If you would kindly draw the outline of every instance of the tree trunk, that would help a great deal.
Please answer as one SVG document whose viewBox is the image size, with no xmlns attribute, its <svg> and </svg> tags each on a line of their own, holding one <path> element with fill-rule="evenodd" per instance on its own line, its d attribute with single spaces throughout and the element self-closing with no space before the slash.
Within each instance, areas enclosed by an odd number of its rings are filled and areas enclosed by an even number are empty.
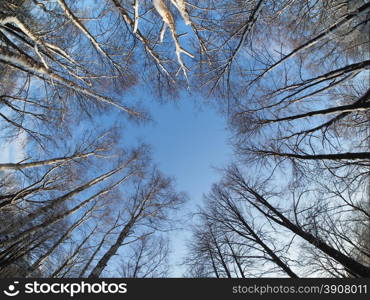
<svg viewBox="0 0 370 300">
<path fill-rule="evenodd" d="M 58 276 L 61 271 L 69 264 L 71 263 L 76 256 L 80 251 L 82 247 L 87 241 L 95 231 L 97 227 L 95 227 L 90 233 L 90 234 L 86 236 L 75 250 L 72 255 L 67 258 L 64 262 L 58 269 L 54 271 L 50 278 L 54 278 Z"/>
<path fill-rule="evenodd" d="M 296 234 L 326 254 L 334 259 L 341 264 L 346 268 L 359 275 L 363 277 L 370 277 L 370 268 L 365 266 L 353 259 L 345 255 L 339 251 L 327 244 L 319 238 L 314 236 L 308 232 L 304 231 L 302 228 L 295 224 L 294 224 L 281 213 L 276 209 L 265 199 L 255 191 L 248 187 L 248 192 L 252 194 L 258 202 L 268 208 L 272 212 L 281 220 L 278 224 L 282 225 Z M 264 213 L 265 216 L 276 222 L 276 219 L 269 214 Z M 262 210 L 254 203 L 249 202 L 260 211 Z"/>
<path fill-rule="evenodd" d="M 121 231 L 116 241 L 103 256 L 99 261 L 91 272 L 88 278 L 98 278 L 101 274 L 104 269 L 111 258 L 115 255 L 125 239 L 128 235 L 131 229 L 134 225 L 136 221 L 136 217 L 132 217 L 130 220 L 124 227 Z"/>
</svg>

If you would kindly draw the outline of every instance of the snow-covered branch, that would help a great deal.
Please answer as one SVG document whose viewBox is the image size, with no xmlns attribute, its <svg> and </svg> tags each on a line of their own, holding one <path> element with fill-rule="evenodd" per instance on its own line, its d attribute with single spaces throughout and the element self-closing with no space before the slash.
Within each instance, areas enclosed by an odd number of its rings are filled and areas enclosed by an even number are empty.
<svg viewBox="0 0 370 300">
<path fill-rule="evenodd" d="M 90 33 L 87 29 L 79 19 L 79 18 L 75 16 L 64 0 L 57 0 L 58 3 L 62 9 L 65 14 L 77 28 L 79 28 L 86 38 L 88 38 L 93 45 L 99 52 L 103 54 L 103 56 L 107 58 L 116 68 L 117 69 L 119 69 L 119 66 L 113 60 L 107 52 L 103 49 L 95 38 Z"/>
<path fill-rule="evenodd" d="M 72 81 L 56 73 L 51 70 L 46 68 L 40 63 L 28 57 L 21 54 L 15 54 L 9 51 L 4 47 L 0 47 L 0 61 L 8 64 L 20 69 L 25 72 L 45 80 L 49 80 L 52 82 L 56 82 L 76 92 L 92 98 L 98 101 L 110 104 L 134 116 L 139 116 L 140 114 L 138 112 L 118 103 L 114 100 L 109 97 L 104 96 L 99 94 Z"/>
<path fill-rule="evenodd" d="M 156 63 L 158 67 L 162 70 L 171 81 L 174 82 L 174 80 L 164 65 L 159 55 L 154 51 L 146 37 L 143 35 L 139 29 L 137 29 L 135 33 L 136 38 L 138 38 L 143 45 L 145 49 L 153 59 Z M 131 27 L 134 32 L 134 22 L 128 13 L 118 0 L 112 0 L 112 1 L 122 17 L 126 24 Z"/>
<path fill-rule="evenodd" d="M 139 8 L 138 1 L 140 0 L 134 0 L 134 6 L 133 4 L 134 10 L 134 21 L 133 32 L 136 33 L 138 28 L 139 14 Z"/>
<path fill-rule="evenodd" d="M 186 2 L 183 0 L 171 0 L 172 4 L 178 9 L 186 25 L 191 25 L 190 17 L 189 16 L 186 9 Z"/>
<path fill-rule="evenodd" d="M 167 26 L 166 26 L 164 25 L 161 31 L 160 36 L 160 40 L 162 40 L 164 35 L 164 32 L 166 28 L 168 26 L 170 30 L 175 44 L 177 60 L 180 66 L 180 68 L 183 72 L 185 77 L 187 78 L 187 72 L 188 70 L 185 65 L 181 57 L 181 53 L 183 53 L 187 55 L 192 58 L 194 58 L 194 56 L 190 53 L 181 47 L 181 46 L 178 39 L 178 33 L 177 35 L 174 19 L 170 11 L 166 5 L 162 0 L 153 0 L 153 4 L 156 10 L 161 17 L 163 21 Z"/>
</svg>

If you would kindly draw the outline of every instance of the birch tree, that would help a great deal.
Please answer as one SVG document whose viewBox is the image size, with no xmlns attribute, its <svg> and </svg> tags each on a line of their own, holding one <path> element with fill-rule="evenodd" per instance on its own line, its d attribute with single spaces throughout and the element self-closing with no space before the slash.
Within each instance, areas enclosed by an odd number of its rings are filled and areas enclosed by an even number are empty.
<svg viewBox="0 0 370 300">
<path fill-rule="evenodd" d="M 169 249 L 168 240 L 160 236 L 158 237 L 153 236 L 150 234 L 145 235 L 130 247 L 130 254 L 122 257 L 117 270 L 120 276 L 124 278 L 164 278 L 169 276 L 169 265 L 168 261 L 169 253 Z"/>
<path fill-rule="evenodd" d="M 170 179 L 163 176 L 155 170 L 149 172 L 149 178 L 145 179 L 137 183 L 132 195 L 129 196 L 126 207 L 122 208 L 126 216 L 125 225 L 121 228 L 117 237 L 113 243 L 102 255 L 88 276 L 90 278 L 95 278 L 100 276 L 113 256 L 117 254 L 122 244 L 129 239 L 133 232 L 140 232 L 140 227 L 144 227 L 151 228 L 155 230 L 159 230 L 168 229 L 167 218 L 168 211 L 176 209 L 184 200 L 184 195 L 176 193 L 173 189 L 172 184 Z"/>
</svg>

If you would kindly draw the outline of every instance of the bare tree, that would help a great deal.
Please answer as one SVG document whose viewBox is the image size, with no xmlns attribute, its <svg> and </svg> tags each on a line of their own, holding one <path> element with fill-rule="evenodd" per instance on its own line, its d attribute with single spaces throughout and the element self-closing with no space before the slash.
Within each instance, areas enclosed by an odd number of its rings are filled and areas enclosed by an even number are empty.
<svg viewBox="0 0 370 300">
<path fill-rule="evenodd" d="M 131 247 L 131 253 L 122 258 L 118 268 L 119 275 L 125 278 L 155 278 L 166 277 L 168 276 L 169 266 L 168 262 L 169 250 L 168 241 L 162 237 L 156 237 L 150 234 L 144 235 L 136 242 Z"/>
<path fill-rule="evenodd" d="M 192 243 L 199 243 L 199 245 L 194 245 L 188 256 L 194 255 L 191 251 L 208 251 L 208 263 L 211 263 L 213 269 L 216 277 L 222 277 L 222 273 L 229 277 L 240 277 L 245 278 L 247 273 L 254 277 L 282 272 L 286 275 L 293 278 L 298 278 L 297 274 L 291 269 L 289 258 L 284 256 L 284 253 L 288 251 L 289 247 L 288 243 L 282 245 L 275 239 L 271 235 L 268 229 L 264 229 L 267 225 L 258 220 L 251 212 L 240 205 L 236 199 L 225 188 L 220 185 L 215 185 L 210 194 L 206 197 L 207 202 L 206 207 L 200 211 L 203 231 L 202 239 L 206 240 L 207 235 L 211 239 L 208 247 L 201 241 L 197 239 Z M 238 252 L 233 248 L 237 246 Z"/>
<path fill-rule="evenodd" d="M 166 223 L 166 214 L 168 214 L 168 210 L 176 209 L 183 201 L 183 195 L 176 193 L 172 187 L 171 180 L 166 178 L 157 171 L 153 169 L 148 179 L 137 183 L 132 196 L 128 198 L 127 206 L 123 208 L 126 216 L 125 224 L 120 231 L 115 241 L 108 249 L 99 260 L 91 272 L 89 278 L 99 277 L 102 272 L 112 257 L 116 254 L 122 245 L 130 236 L 134 230 L 137 231 L 139 226 L 150 227 L 159 231 Z"/>
<path fill-rule="evenodd" d="M 294 234 L 300 237 L 327 255 L 335 260 L 345 268 L 353 273 L 363 277 L 369 276 L 369 267 L 356 260 L 348 251 L 348 247 L 353 248 L 353 242 L 351 237 L 345 238 L 345 235 L 339 235 L 336 228 L 343 225 L 336 224 L 335 219 L 337 212 L 333 211 L 328 207 L 323 204 L 321 205 L 314 201 L 310 204 L 312 208 L 301 208 L 298 201 L 293 204 L 290 211 L 293 215 L 293 219 L 289 218 L 280 208 L 272 204 L 263 194 L 269 195 L 267 191 L 261 192 L 246 181 L 237 168 L 230 168 L 227 173 L 227 183 L 234 192 L 242 197 L 246 203 L 250 204 L 267 219 L 289 230 Z M 327 221 L 327 227 L 319 227 L 318 218 L 323 215 L 322 210 Z M 301 216 L 305 216 L 302 221 L 299 220 Z M 333 240 L 328 238 L 332 234 Z M 341 240 L 340 244 L 338 239 Z"/>
</svg>

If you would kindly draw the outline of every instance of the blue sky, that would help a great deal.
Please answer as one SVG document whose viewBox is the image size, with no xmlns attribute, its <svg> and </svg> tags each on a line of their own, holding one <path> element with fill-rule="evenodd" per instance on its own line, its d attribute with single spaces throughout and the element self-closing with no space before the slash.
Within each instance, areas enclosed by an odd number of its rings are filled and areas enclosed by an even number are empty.
<svg viewBox="0 0 370 300">
<path fill-rule="evenodd" d="M 210 190 L 212 184 L 220 179 L 220 174 L 214 169 L 225 166 L 232 159 L 232 151 L 227 141 L 228 137 L 226 120 L 210 105 L 204 105 L 204 100 L 194 100 L 190 95 L 186 95 L 175 101 L 162 104 L 153 96 L 141 94 L 145 107 L 150 113 L 153 121 L 139 126 L 131 123 L 125 124 L 122 143 L 129 146 L 142 142 L 149 144 L 152 150 L 152 159 L 165 174 L 175 178 L 177 190 L 186 192 L 188 196 L 188 201 L 178 214 L 190 223 L 179 224 L 189 230 L 178 230 L 170 233 L 172 253 L 170 259 L 172 277 L 181 277 L 184 270 L 180 265 L 186 250 L 186 239 L 190 237 L 189 226 L 191 224 L 190 215 L 202 201 L 202 196 Z M 18 161 L 23 158 L 24 154 L 19 140 L 9 145 L 3 146 L 0 152 L 0 162 Z M 118 113 L 114 113 L 100 119 L 106 122 L 105 126 L 109 128 L 109 123 L 117 121 L 110 117 L 118 118 L 123 116 Z"/>
<path fill-rule="evenodd" d="M 184 230 L 178 230 L 169 233 L 171 242 L 170 273 L 171 277 L 181 277 L 184 271 L 183 267 L 179 266 L 186 252 L 186 241 L 190 236 L 191 214 L 195 212 L 197 205 L 202 205 L 202 196 L 210 190 L 212 184 L 220 180 L 220 173 L 214 168 L 220 168 L 227 165 L 232 160 L 232 150 L 228 142 L 228 136 L 226 120 L 211 105 L 207 105 L 203 99 L 194 100 L 193 96 L 185 93 L 179 100 L 163 103 L 154 96 L 141 91 L 137 93 L 129 93 L 132 98 L 141 98 L 146 110 L 150 113 L 152 121 L 141 125 L 137 125 L 123 120 L 122 144 L 129 147 L 142 143 L 150 145 L 152 151 L 151 156 L 154 162 L 164 174 L 175 179 L 177 190 L 188 193 L 188 201 L 180 211 L 178 216 L 185 221 L 178 225 L 184 227 Z M 22 145 L 24 141 L 23 134 L 20 138 L 9 144 L 0 145 L 0 162 L 18 162 L 25 158 L 25 154 Z M 97 117 L 98 121 L 93 121 L 95 125 L 104 122 L 104 127 L 109 128 L 112 124 L 122 120 L 122 114 L 116 111 L 103 116 Z"/>
<path fill-rule="evenodd" d="M 205 100 L 198 96 L 191 95 L 185 92 L 179 99 L 162 103 L 151 92 L 144 92 L 143 88 L 138 88 L 134 91 L 126 94 L 123 98 L 140 99 L 144 107 L 150 114 L 153 121 L 140 125 L 125 121 L 125 117 L 118 111 L 114 110 L 110 113 L 94 117 L 94 127 L 104 122 L 103 127 L 109 128 L 114 122 L 123 123 L 122 145 L 131 147 L 142 142 L 151 146 L 153 161 L 163 173 L 174 178 L 178 191 L 186 192 L 189 200 L 181 210 L 180 214 L 188 223 L 180 223 L 188 230 L 180 230 L 170 233 L 172 253 L 170 260 L 171 266 L 171 277 L 181 277 L 184 269 L 178 265 L 182 260 L 185 253 L 185 240 L 190 237 L 189 225 L 191 224 L 190 216 L 195 210 L 197 206 L 202 204 L 202 196 L 210 190 L 212 184 L 219 180 L 220 174 L 214 169 L 224 167 L 232 158 L 231 147 L 228 143 L 228 136 L 226 120 L 216 110 L 212 105 L 207 105 Z M 27 156 L 24 150 L 25 135 L 24 134 L 10 144 L 0 143 L 0 162 L 19 162 Z"/>
<path fill-rule="evenodd" d="M 187 193 L 189 200 L 180 212 L 184 219 L 190 219 L 190 214 L 195 211 L 197 205 L 201 205 L 203 195 L 209 191 L 212 184 L 219 180 L 220 174 L 213 168 L 220 168 L 227 165 L 232 157 L 232 151 L 227 142 L 228 135 L 226 121 L 211 105 L 207 105 L 201 97 L 188 94 L 183 92 L 181 98 L 172 102 L 160 103 L 154 94 L 145 91 L 141 83 L 136 92 L 128 93 L 124 96 L 123 103 L 128 98 L 139 98 L 151 116 L 153 121 L 140 126 L 123 121 L 124 125 L 122 144 L 130 146 L 143 142 L 151 146 L 152 152 L 152 158 L 162 172 L 175 179 L 177 189 Z M 180 277 L 183 271 L 178 265 L 182 260 L 185 253 L 185 242 L 189 235 L 189 231 L 183 230 L 170 233 L 172 250 L 171 263 L 171 276 Z M 7 162 L 15 162 L 24 158 L 25 154 L 19 140 L 14 143 L 0 148 L 0 161 Z M 94 124 L 99 124 L 99 120 L 103 121 L 106 128 L 117 121 L 121 121 L 122 115 L 118 111 L 102 116 L 94 116 Z M 180 22 L 179 31 L 189 30 Z M 191 219 L 189 223 L 179 224 L 190 230 Z"/>
<path fill-rule="evenodd" d="M 126 143 L 138 141 L 151 144 L 153 160 L 165 174 L 174 177 L 179 191 L 185 191 L 189 197 L 188 202 L 180 213 L 190 222 L 190 214 L 195 211 L 196 206 L 201 204 L 202 196 L 210 190 L 212 184 L 220 178 L 220 174 L 214 169 L 225 166 L 231 160 L 232 151 L 227 141 L 228 137 L 226 120 L 210 106 L 205 105 L 201 107 L 197 101 L 192 99 L 190 95 L 185 95 L 177 101 L 161 104 L 148 96 L 144 96 L 153 121 L 143 126 L 128 125 L 125 131 Z M 182 275 L 183 269 L 179 265 L 185 253 L 185 243 L 190 234 L 186 230 L 170 233 L 172 249 L 173 253 L 171 257 L 171 275 L 176 277 Z"/>
</svg>

